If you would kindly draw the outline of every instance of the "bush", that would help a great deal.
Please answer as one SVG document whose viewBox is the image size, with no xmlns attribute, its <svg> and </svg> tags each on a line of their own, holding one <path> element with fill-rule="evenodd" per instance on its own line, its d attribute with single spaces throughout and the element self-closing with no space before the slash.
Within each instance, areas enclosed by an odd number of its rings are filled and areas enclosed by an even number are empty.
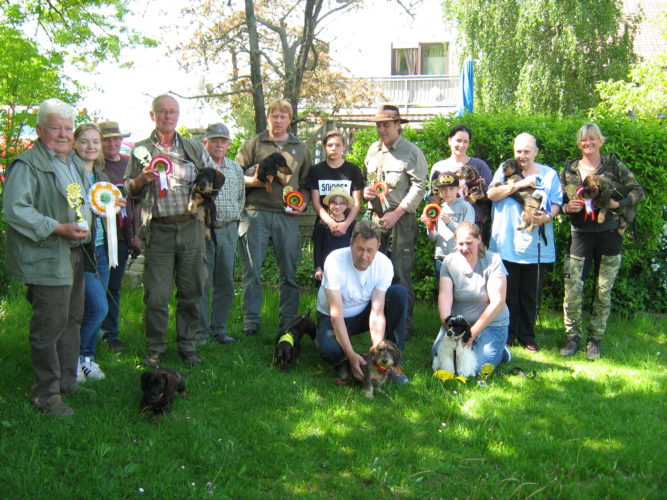
<svg viewBox="0 0 667 500">
<path fill-rule="evenodd" d="M 667 250 L 664 209 L 667 205 L 667 173 L 663 165 L 667 154 L 667 130 L 659 120 L 634 120 L 623 116 L 602 118 L 597 121 L 607 139 L 602 153 L 615 153 L 632 171 L 646 191 L 647 197 L 638 207 L 636 236 L 626 236 L 623 262 L 614 290 L 614 311 L 626 315 L 645 310 L 667 312 L 667 266 L 666 262 Z M 536 160 L 560 171 L 569 159 L 579 158 L 579 151 L 576 144 L 576 133 L 586 119 L 582 117 L 523 116 L 507 113 L 493 114 L 467 114 L 462 117 L 442 116 L 426 123 L 421 131 L 406 129 L 404 136 L 421 147 L 430 165 L 450 155 L 447 136 L 452 126 L 464 122 L 473 132 L 469 154 L 484 159 L 494 172 L 503 160 L 512 157 L 513 138 L 519 133 L 526 131 L 536 136 L 541 147 Z M 562 264 L 569 247 L 569 224 L 561 215 L 556 227 L 557 260 L 550 268 L 546 277 L 542 303 L 543 307 L 560 308 L 562 303 Z M 420 231 L 413 274 L 415 292 L 420 299 L 431 299 L 436 292 L 432 269 L 433 247 L 422 227 Z M 357 133 L 348 160 L 362 166 L 368 146 L 378 138 L 374 128 Z"/>
</svg>

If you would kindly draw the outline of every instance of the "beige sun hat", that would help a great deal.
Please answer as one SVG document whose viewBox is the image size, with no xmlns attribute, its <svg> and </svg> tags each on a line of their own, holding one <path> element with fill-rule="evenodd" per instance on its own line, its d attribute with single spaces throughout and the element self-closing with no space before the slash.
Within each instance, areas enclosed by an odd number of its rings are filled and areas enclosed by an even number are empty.
<svg viewBox="0 0 667 500">
<path fill-rule="evenodd" d="M 323 202 L 324 205 L 328 206 L 331 199 L 335 197 L 341 197 L 345 199 L 349 207 L 354 206 L 354 199 L 350 195 L 347 189 L 343 187 L 335 187 L 324 197 Z"/>
</svg>

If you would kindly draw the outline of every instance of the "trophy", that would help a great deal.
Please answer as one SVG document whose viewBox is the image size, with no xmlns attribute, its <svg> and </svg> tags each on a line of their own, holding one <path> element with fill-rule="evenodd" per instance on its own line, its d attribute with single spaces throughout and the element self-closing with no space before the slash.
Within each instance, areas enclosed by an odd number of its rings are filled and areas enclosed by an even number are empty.
<svg viewBox="0 0 667 500">
<path fill-rule="evenodd" d="M 81 211 L 82 206 L 84 201 L 81 192 L 81 186 L 77 183 L 73 183 L 68 185 L 66 189 L 67 197 L 67 201 L 69 205 L 75 212 L 75 219 L 74 223 L 85 230 L 89 230 L 90 228 Z"/>
</svg>

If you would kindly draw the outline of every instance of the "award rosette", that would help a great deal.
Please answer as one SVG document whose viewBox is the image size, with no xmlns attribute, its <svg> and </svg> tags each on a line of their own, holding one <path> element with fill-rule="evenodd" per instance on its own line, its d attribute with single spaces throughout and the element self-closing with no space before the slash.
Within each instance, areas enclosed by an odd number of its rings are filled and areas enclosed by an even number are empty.
<svg viewBox="0 0 667 500">
<path fill-rule="evenodd" d="M 149 164 L 149 169 L 159 178 L 160 192 L 159 196 L 162 197 L 166 196 L 168 188 L 169 188 L 168 175 L 172 173 L 173 169 L 173 165 L 171 161 L 168 157 L 161 155 L 152 158 Z"/>
<path fill-rule="evenodd" d="M 389 205 L 386 199 L 386 195 L 388 192 L 388 187 L 386 182 L 379 180 L 374 181 L 372 189 L 376 194 L 379 199 L 384 212 L 388 211 Z"/>
<path fill-rule="evenodd" d="M 303 206 L 305 202 L 304 197 L 301 193 L 295 190 L 290 186 L 286 186 L 283 190 L 283 198 L 285 206 L 285 211 L 291 211 L 299 208 Z"/>
<path fill-rule="evenodd" d="M 121 191 L 113 184 L 109 182 L 96 182 L 92 187 L 89 193 L 89 200 L 92 211 L 97 215 L 106 219 L 107 243 L 109 262 L 110 267 L 118 267 L 118 262 L 117 234 L 116 215 L 120 210 L 118 203 L 122 196 Z"/>
<path fill-rule="evenodd" d="M 423 210 L 423 214 L 428 220 L 427 226 L 429 231 L 435 230 L 436 223 L 440 217 L 441 213 L 441 208 L 438 204 L 434 203 L 430 203 L 425 206 Z"/>
<path fill-rule="evenodd" d="M 593 206 L 593 199 L 582 199 L 582 195 L 584 188 L 583 186 L 579 186 L 576 191 L 578 199 L 583 200 L 585 207 L 585 212 L 584 219 L 585 221 L 589 219 L 593 221 L 596 221 L 595 212 Z"/>
</svg>

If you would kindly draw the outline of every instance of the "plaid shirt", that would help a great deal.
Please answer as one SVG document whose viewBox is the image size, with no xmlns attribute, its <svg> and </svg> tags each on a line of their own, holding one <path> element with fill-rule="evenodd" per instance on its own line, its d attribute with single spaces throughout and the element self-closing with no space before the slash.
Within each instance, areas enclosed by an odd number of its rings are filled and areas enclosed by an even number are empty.
<svg viewBox="0 0 667 500">
<path fill-rule="evenodd" d="M 215 168 L 221 171 L 225 176 L 225 183 L 215 199 L 216 207 L 216 224 L 227 224 L 231 222 L 238 221 L 245 203 L 245 190 L 243 169 L 239 163 L 225 157 L 221 165 L 216 165 Z"/>
</svg>

